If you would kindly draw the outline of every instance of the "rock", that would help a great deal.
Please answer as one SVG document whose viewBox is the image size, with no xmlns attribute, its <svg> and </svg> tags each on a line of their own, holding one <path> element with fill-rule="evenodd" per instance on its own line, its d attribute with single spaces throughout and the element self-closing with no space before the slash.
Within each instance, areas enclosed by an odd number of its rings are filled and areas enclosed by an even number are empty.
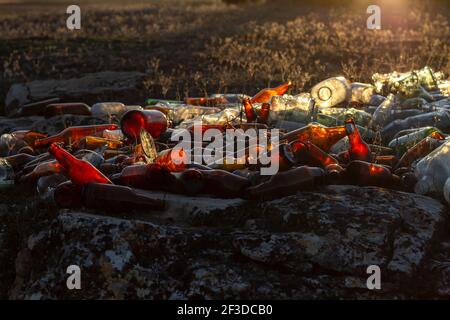
<svg viewBox="0 0 450 320">
<path fill-rule="evenodd" d="M 424 196 L 371 187 L 329 186 L 322 190 L 302 193 L 263 203 L 209 201 L 205 206 L 187 207 L 195 202 L 188 197 L 160 216 L 143 213 L 124 213 L 125 219 L 94 215 L 82 212 L 63 212 L 52 221 L 40 222 L 21 249 L 15 265 L 22 276 L 16 279 L 9 298 L 27 299 L 38 298 L 81 298 L 100 299 L 119 298 L 148 299 L 228 299 L 373 298 L 408 298 L 426 295 L 439 296 L 445 294 L 441 286 L 431 286 L 419 275 L 429 262 L 429 257 L 441 240 L 443 226 L 448 219 L 448 209 L 437 201 Z M 72 264 L 80 266 L 82 274 L 82 290 L 67 290 L 65 269 Z M 382 274 L 382 290 L 366 290 L 366 268 L 373 264 L 380 266 Z M 23 275 L 21 263 L 29 257 L 32 261 L 28 278 Z"/>
<path fill-rule="evenodd" d="M 7 133 L 19 130 L 28 130 L 32 127 L 35 122 L 40 120 L 44 118 L 42 117 L 32 116 L 34 117 L 12 118 L 4 117 L 0 117 L 0 134 Z"/>
<path fill-rule="evenodd" d="M 402 276 L 412 276 L 422 261 L 424 253 L 432 242 L 446 218 L 445 209 L 438 201 L 425 197 L 373 187 L 361 188 L 354 186 L 329 186 L 322 193 L 303 193 L 301 197 L 293 196 L 269 202 L 262 205 L 262 210 L 265 214 L 267 235 L 257 242 L 251 234 L 241 235 L 236 245 L 242 252 L 251 252 L 250 259 L 265 259 L 274 263 L 282 263 L 286 256 L 282 252 L 288 252 L 298 258 L 311 262 L 319 267 L 336 272 L 355 273 L 360 272 L 369 265 L 376 264 L 389 272 L 398 273 Z"/>
<path fill-rule="evenodd" d="M 92 116 L 86 116 L 66 114 L 52 117 L 50 118 L 46 118 L 38 116 L 14 118 L 0 117 L 0 134 L 21 130 L 31 130 L 44 133 L 48 133 L 50 135 L 56 134 L 70 126 L 76 126 L 87 125 L 102 124 L 106 121 Z"/>
<path fill-rule="evenodd" d="M 13 115 L 18 112 L 18 108 L 26 104 L 51 98 L 59 97 L 62 102 L 76 102 L 81 101 L 90 105 L 106 99 L 112 99 L 127 103 L 136 103 L 144 100 L 146 96 L 142 96 L 145 91 L 144 89 L 145 74 L 134 72 L 102 72 L 96 73 L 88 74 L 81 78 L 76 78 L 65 80 L 41 80 L 11 85 L 5 100 L 5 111 L 7 115 Z"/>
</svg>

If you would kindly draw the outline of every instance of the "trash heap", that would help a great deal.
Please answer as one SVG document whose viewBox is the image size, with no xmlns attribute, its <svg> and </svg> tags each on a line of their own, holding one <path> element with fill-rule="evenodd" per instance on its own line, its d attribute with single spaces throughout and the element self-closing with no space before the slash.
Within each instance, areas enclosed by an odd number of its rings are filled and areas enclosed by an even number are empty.
<svg viewBox="0 0 450 320">
<path fill-rule="evenodd" d="M 372 84 L 350 82 L 343 77 L 334 77 L 323 81 L 314 86 L 309 93 L 290 95 L 291 82 L 272 88 L 262 90 L 253 97 L 242 94 L 216 94 L 202 98 L 187 97 L 182 101 L 147 99 L 145 107 L 125 105 L 117 102 L 104 102 L 89 106 L 81 102 L 57 102 L 53 100 L 40 101 L 22 106 L 16 115 L 43 115 L 47 118 L 64 114 L 93 116 L 104 120 L 105 124 L 70 127 L 51 137 L 44 132 L 25 130 L 2 134 L 0 138 L 0 187 L 8 188 L 18 184 L 35 185 L 40 199 L 56 203 L 61 208 L 88 208 L 98 210 L 164 210 L 166 198 L 161 197 L 161 191 L 181 195 L 220 198 L 241 198 L 256 201 L 285 196 L 329 184 L 351 184 L 363 186 L 375 186 L 432 195 L 450 200 L 450 140 L 446 137 L 450 130 L 450 81 L 440 72 L 425 68 L 404 73 L 374 74 Z M 228 129 L 252 129 L 269 133 L 275 128 L 279 130 L 279 144 L 246 144 L 244 149 L 235 151 L 233 160 L 219 161 L 207 163 L 176 147 L 175 137 L 198 131 L 204 134 L 211 128 L 225 136 Z M 260 174 L 265 165 L 254 157 L 264 154 L 277 162 L 278 171 L 272 175 Z M 207 151 L 208 143 L 197 144 L 193 142 L 192 147 Z"/>
</svg>

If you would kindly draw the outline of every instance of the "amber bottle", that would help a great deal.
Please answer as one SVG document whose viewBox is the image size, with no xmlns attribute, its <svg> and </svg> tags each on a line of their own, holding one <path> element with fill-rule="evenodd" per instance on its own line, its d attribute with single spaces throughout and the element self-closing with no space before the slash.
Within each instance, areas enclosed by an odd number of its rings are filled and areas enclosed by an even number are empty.
<svg viewBox="0 0 450 320">
<path fill-rule="evenodd" d="M 75 102 L 73 103 L 56 103 L 47 105 L 44 111 L 44 115 L 47 119 L 48 118 L 59 115 L 67 114 L 80 115 L 84 115 L 88 116 L 91 115 L 91 108 L 87 105 L 84 103 L 79 103 Z"/>
<path fill-rule="evenodd" d="M 303 165 L 316 166 L 324 168 L 332 164 L 338 164 L 337 160 L 310 142 L 308 141 L 302 142 L 298 140 L 293 140 L 290 144 L 292 152 L 294 156 L 295 162 L 298 165 Z"/>
<path fill-rule="evenodd" d="M 188 130 L 192 133 L 196 132 L 196 130 L 200 131 L 202 134 L 203 135 L 207 130 L 212 129 L 216 129 L 222 132 L 224 132 L 226 128 L 226 126 L 219 124 L 206 124 L 196 125 L 194 124 L 190 126 L 189 125 Z"/>
<path fill-rule="evenodd" d="M 83 203 L 82 198 L 82 188 L 79 186 L 74 184 L 70 181 L 67 181 L 60 184 L 56 187 L 54 191 L 53 196 L 54 201 L 58 207 L 63 208 L 78 208 L 82 207 Z"/>
<path fill-rule="evenodd" d="M 283 95 L 289 90 L 292 85 L 291 81 L 288 82 L 279 86 L 275 88 L 270 88 L 264 89 L 259 92 L 251 99 L 251 103 L 269 103 L 272 96 Z"/>
<path fill-rule="evenodd" d="M 250 185 L 250 181 L 245 178 L 223 170 L 206 170 L 201 172 L 203 179 L 203 188 L 202 193 L 207 194 L 213 195 L 220 198 L 232 198 L 243 197 L 243 193 L 246 188 Z"/>
<path fill-rule="evenodd" d="M 58 161 L 54 160 L 52 161 L 42 162 L 35 167 L 34 170 L 28 173 L 23 175 L 19 178 L 19 182 L 33 182 L 37 180 L 41 177 L 51 175 L 56 173 L 60 173 L 63 169 L 63 168 Z"/>
<path fill-rule="evenodd" d="M 172 172 L 171 175 L 177 180 L 173 180 L 172 187 L 170 187 L 169 191 L 183 194 L 187 195 L 192 196 L 196 195 L 200 193 L 204 190 L 205 182 L 204 175 L 202 171 L 197 169 L 188 169 L 181 172 Z"/>
<path fill-rule="evenodd" d="M 251 123 L 255 122 L 257 118 L 256 113 L 251 103 L 249 98 L 245 98 L 243 101 L 244 111 L 246 116 L 247 122 Z"/>
<path fill-rule="evenodd" d="M 270 104 L 268 103 L 263 103 L 261 107 L 260 112 L 258 119 L 258 122 L 266 124 L 267 123 L 268 123 L 270 112 Z"/>
<path fill-rule="evenodd" d="M 412 147 L 405 153 L 403 155 L 398 162 L 394 168 L 409 167 L 416 160 L 421 158 L 425 156 L 445 142 L 444 138 L 439 132 L 434 132 L 424 139 L 420 141 Z"/>
<path fill-rule="evenodd" d="M 347 131 L 345 127 L 346 126 L 326 127 L 317 123 L 312 123 L 304 127 L 289 132 L 282 137 L 281 140 L 286 140 L 289 142 L 296 140 L 303 142 L 309 141 L 324 151 L 329 152 L 332 146 L 341 139 L 347 135 Z"/>
<path fill-rule="evenodd" d="M 78 141 L 76 144 L 76 148 L 81 149 L 87 149 L 92 150 L 103 147 L 107 147 L 109 149 L 116 150 L 122 148 L 124 145 L 122 141 L 103 138 L 102 137 L 86 136 Z"/>
<path fill-rule="evenodd" d="M 345 126 L 350 145 L 349 152 L 349 156 L 350 160 L 358 160 L 370 162 L 372 158 L 371 150 L 369 146 L 361 137 L 357 127 L 356 126 L 353 119 L 349 119 L 345 120 Z"/>
<path fill-rule="evenodd" d="M 337 184 L 341 183 L 343 178 L 343 174 L 345 173 L 345 169 L 338 164 L 336 162 L 325 167 L 325 182 L 328 184 Z"/>
<path fill-rule="evenodd" d="M 182 149 L 176 151 L 173 149 L 167 149 L 160 152 L 155 160 L 155 163 L 168 170 L 172 172 L 176 172 L 181 171 L 185 169 L 187 163 L 189 162 L 187 156 L 186 152 Z"/>
<path fill-rule="evenodd" d="M 52 144 L 48 150 L 62 166 L 65 170 L 68 176 L 75 185 L 84 186 L 89 183 L 95 182 L 100 183 L 110 183 L 112 182 L 91 164 L 89 162 L 78 159 L 68 152 L 56 144 Z"/>
<path fill-rule="evenodd" d="M 64 182 L 55 189 L 54 195 L 54 199 L 58 206 L 64 208 L 77 208 L 83 206 L 87 208 L 110 214 L 122 213 L 127 214 L 131 210 L 162 210 L 165 206 L 165 201 L 159 198 L 154 194 L 148 191 L 130 188 L 126 186 L 115 185 L 111 184 L 91 183 L 82 188 L 70 182 Z"/>
<path fill-rule="evenodd" d="M 84 188 L 82 194 L 83 203 L 85 207 L 109 213 L 114 212 L 120 212 L 127 213 L 131 210 L 161 210 L 165 208 L 165 201 L 149 191 L 129 188 L 130 187 L 109 184 L 97 183 L 89 183 Z"/>
<path fill-rule="evenodd" d="M 124 167 L 120 173 L 115 174 L 110 177 L 113 183 L 132 187 L 137 188 L 148 189 L 147 178 L 147 172 L 150 166 L 146 164 L 135 164 Z"/>
<path fill-rule="evenodd" d="M 315 167 L 303 166 L 275 174 L 267 181 L 255 186 L 248 188 L 245 192 L 245 196 L 252 199 L 267 199 L 294 194 L 299 191 L 311 188 L 322 183 L 325 173 L 323 169 Z"/>
<path fill-rule="evenodd" d="M 380 164 L 386 166 L 393 167 L 397 161 L 397 157 L 394 155 L 378 155 L 380 156 L 376 156 L 374 160 L 375 163 Z"/>
<path fill-rule="evenodd" d="M 386 166 L 366 162 L 358 160 L 350 162 L 346 168 L 345 176 L 348 182 L 356 185 L 365 186 L 375 186 L 391 188 L 396 188 L 400 187 L 401 181 L 399 177 L 392 174 L 390 170 Z"/>
<path fill-rule="evenodd" d="M 22 169 L 24 166 L 32 161 L 38 157 L 28 154 L 24 153 L 20 153 L 15 155 L 6 157 L 4 158 L 9 164 L 12 167 L 14 171 L 18 171 Z"/>
<path fill-rule="evenodd" d="M 47 146 L 53 143 L 63 143 L 66 145 L 70 145 L 79 141 L 82 137 L 90 136 L 101 135 L 104 130 L 115 130 L 119 127 L 114 124 L 108 124 L 104 125 L 99 125 L 81 126 L 69 127 L 65 129 L 58 134 L 47 138 L 36 140 L 35 145 L 36 148 L 42 148 Z"/>
<path fill-rule="evenodd" d="M 145 129 L 145 130 L 151 134 L 153 138 L 158 138 L 161 134 L 165 132 L 168 127 L 168 122 L 165 114 L 160 111 L 156 110 L 132 110 L 125 113 L 121 119 L 120 124 L 122 130 L 125 136 L 133 140 L 139 140 L 141 128 Z"/>
<path fill-rule="evenodd" d="M 224 97 L 220 97 L 210 98 L 206 97 L 196 98 L 189 98 L 189 97 L 184 99 L 184 103 L 188 105 L 205 106 L 213 107 L 216 106 L 223 104 L 227 104 L 228 100 Z"/>
</svg>

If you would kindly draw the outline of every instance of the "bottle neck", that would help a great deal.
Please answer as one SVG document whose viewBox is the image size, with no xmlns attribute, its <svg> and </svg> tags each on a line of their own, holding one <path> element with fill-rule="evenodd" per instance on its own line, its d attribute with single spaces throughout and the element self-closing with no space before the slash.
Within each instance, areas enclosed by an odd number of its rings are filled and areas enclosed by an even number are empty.
<svg viewBox="0 0 450 320">
<path fill-rule="evenodd" d="M 284 95 L 289 89 L 291 85 L 291 84 L 290 80 L 289 82 L 281 85 L 273 89 L 277 92 L 278 95 Z"/>
<path fill-rule="evenodd" d="M 350 144 L 359 144 L 363 143 L 362 139 L 356 126 L 354 123 L 348 123 L 344 126 L 346 127 L 346 132 L 349 139 Z"/>
<path fill-rule="evenodd" d="M 60 133 L 56 135 L 49 137 L 37 140 L 36 139 L 35 146 L 37 148 L 43 147 L 45 146 L 54 143 L 63 142 L 63 135 L 65 132 L 65 130 Z"/>
<path fill-rule="evenodd" d="M 71 154 L 62 148 L 55 144 L 52 144 L 49 148 L 49 150 L 48 150 L 50 154 L 54 155 L 55 159 L 67 170 L 69 170 L 73 165 L 79 161 L 80 161 Z"/>
</svg>

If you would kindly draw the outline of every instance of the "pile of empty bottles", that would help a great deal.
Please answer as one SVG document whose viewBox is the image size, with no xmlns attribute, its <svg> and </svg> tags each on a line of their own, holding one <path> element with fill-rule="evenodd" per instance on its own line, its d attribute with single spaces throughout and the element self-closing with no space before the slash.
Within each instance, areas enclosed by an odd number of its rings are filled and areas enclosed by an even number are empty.
<svg viewBox="0 0 450 320">
<path fill-rule="evenodd" d="M 83 207 L 97 209 L 161 209 L 165 207 L 164 193 L 227 198 L 239 197 L 255 201 L 284 196 L 328 184 L 352 184 L 364 186 L 376 186 L 433 195 L 449 201 L 450 183 L 450 141 L 445 133 L 450 133 L 450 81 L 441 73 L 427 67 L 410 72 L 373 75 L 373 84 L 351 83 L 343 77 L 330 78 L 314 86 L 309 94 L 287 95 L 291 82 L 269 89 L 264 89 L 252 97 L 242 94 L 217 94 L 203 98 L 187 98 L 183 101 L 148 99 L 145 106 L 127 106 L 121 103 L 98 103 L 90 107 L 83 103 L 40 103 L 22 107 L 21 114 L 27 114 L 27 109 L 39 105 L 46 118 L 62 114 L 91 115 L 110 119 L 103 125 L 68 127 L 57 135 L 47 136 L 44 132 L 20 131 L 2 134 L 0 141 L 0 183 L 3 187 L 18 184 L 37 185 L 37 191 L 41 199 L 53 201 L 62 208 Z M 187 139 L 193 134 L 200 134 L 200 139 Z M 235 134 L 231 140 L 219 138 Z M 245 135 L 251 129 L 255 136 Z"/>
</svg>

